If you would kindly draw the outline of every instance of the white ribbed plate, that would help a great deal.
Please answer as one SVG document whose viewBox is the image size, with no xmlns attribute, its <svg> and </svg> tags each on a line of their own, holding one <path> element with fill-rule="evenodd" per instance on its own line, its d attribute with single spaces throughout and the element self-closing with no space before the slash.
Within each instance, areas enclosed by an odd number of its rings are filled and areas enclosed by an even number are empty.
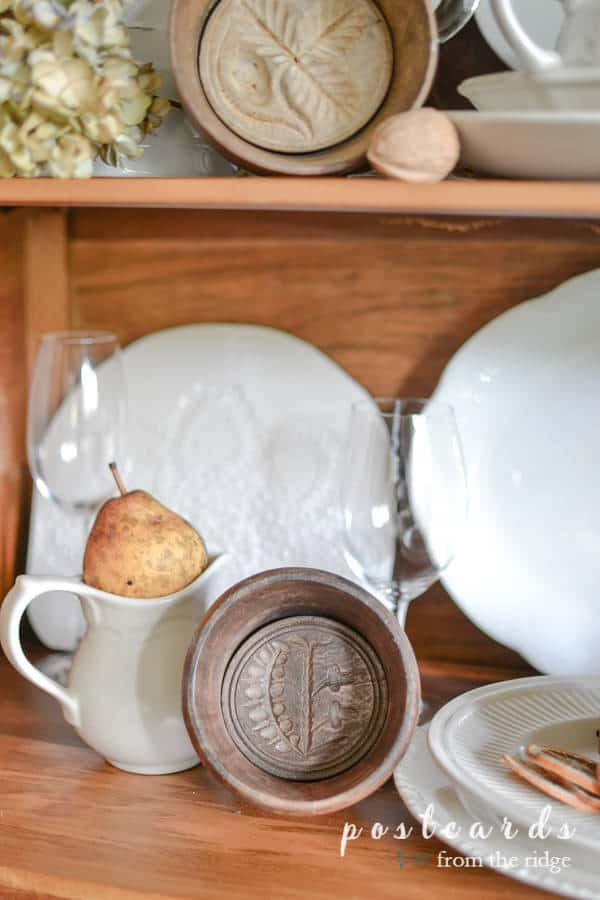
<svg viewBox="0 0 600 900">
<path fill-rule="evenodd" d="M 429 735 L 430 749 L 438 764 L 460 789 L 467 791 L 500 821 L 506 816 L 519 826 L 527 828 L 537 820 L 543 807 L 550 804 L 552 809 L 549 823 L 556 831 L 563 822 L 577 830 L 572 840 L 562 842 L 566 846 L 585 846 L 600 850 L 600 816 L 587 815 L 550 799 L 512 774 L 499 760 L 503 753 L 514 755 L 529 743 L 552 745 L 583 754 L 593 759 L 599 760 L 596 731 L 600 726 L 600 678 L 545 677 L 541 676 L 482 687 L 467 693 L 446 705 L 432 720 Z"/>
<path fill-rule="evenodd" d="M 469 838 L 469 829 L 477 819 L 487 826 L 494 825 L 494 819 L 469 813 L 462 804 L 455 788 L 435 762 L 427 748 L 427 726 L 417 729 L 407 753 L 394 774 L 395 785 L 408 809 L 417 820 L 422 820 L 428 805 L 433 804 L 435 821 L 440 831 L 452 822 L 461 829 L 460 834 L 452 839 L 443 838 L 445 843 L 467 857 L 479 857 L 486 864 L 491 856 L 499 851 L 506 857 L 518 857 L 518 864 L 502 873 L 512 878 L 543 890 L 583 900 L 600 900 L 600 880 L 598 876 L 598 862 L 594 851 L 575 848 L 565 841 L 534 841 L 521 834 L 511 841 L 503 837 L 497 828 L 487 841 Z M 547 870 L 526 865 L 527 858 L 546 849 L 554 856 L 570 856 L 572 864 L 555 875 Z M 399 841 L 395 850 L 402 851 L 403 845 Z M 430 862 L 431 866 L 438 864 L 434 856 Z"/>
</svg>

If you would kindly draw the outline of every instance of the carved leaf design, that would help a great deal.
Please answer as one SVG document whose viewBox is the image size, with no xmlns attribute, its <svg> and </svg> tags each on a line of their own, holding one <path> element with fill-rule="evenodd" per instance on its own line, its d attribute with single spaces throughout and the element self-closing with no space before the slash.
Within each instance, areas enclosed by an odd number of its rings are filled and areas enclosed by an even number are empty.
<svg viewBox="0 0 600 900">
<path fill-rule="evenodd" d="M 292 14 L 289 5 L 281 0 L 242 0 L 239 7 L 241 15 L 240 19 L 245 35 L 245 43 L 259 55 L 276 63 L 283 63 L 291 61 L 298 49 L 296 34 L 298 18 Z"/>
<path fill-rule="evenodd" d="M 353 83 L 348 76 L 331 64 L 324 63 L 313 67 L 309 70 L 301 65 L 289 65 L 281 79 L 281 89 L 286 101 L 298 116 L 310 124 L 326 116 L 345 116 L 355 108 L 357 101 L 356 91 Z"/>
<path fill-rule="evenodd" d="M 319 24 L 315 34 L 305 40 L 302 55 L 305 60 L 311 59 L 326 61 L 349 51 L 357 43 L 368 24 L 368 16 L 364 7 L 358 6 L 348 8 L 345 4 L 341 6 L 339 0 L 324 0 L 319 8 L 319 15 L 308 19 L 307 25 L 311 21 Z"/>
<path fill-rule="evenodd" d="M 349 7 L 346 0 L 324 0 L 318 7 L 318 12 L 311 10 L 301 14 L 289 0 L 242 0 L 241 7 L 244 13 L 244 39 L 246 46 L 275 67 L 273 74 L 273 86 L 279 89 L 286 104 L 295 115 L 305 133 L 312 135 L 314 123 L 325 117 L 343 117 L 355 110 L 358 99 L 356 87 L 344 64 L 343 56 L 359 39 L 368 22 L 368 16 L 364 7 Z"/>
</svg>

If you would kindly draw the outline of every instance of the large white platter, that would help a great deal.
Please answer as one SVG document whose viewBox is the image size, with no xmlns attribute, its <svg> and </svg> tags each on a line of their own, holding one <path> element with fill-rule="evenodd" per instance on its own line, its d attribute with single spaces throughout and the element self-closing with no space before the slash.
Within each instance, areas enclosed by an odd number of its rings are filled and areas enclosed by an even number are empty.
<svg viewBox="0 0 600 900">
<path fill-rule="evenodd" d="M 486 810 L 490 817 L 501 822 L 505 816 L 522 829 L 526 829 L 539 819 L 544 807 L 551 807 L 547 822 L 557 836 L 562 825 L 568 825 L 575 833 L 567 841 L 560 841 L 565 848 L 586 848 L 594 851 L 596 871 L 600 878 L 600 818 L 574 809 L 549 798 L 514 775 L 500 759 L 503 754 L 518 756 L 523 748 L 530 744 L 552 746 L 575 752 L 599 761 L 597 734 L 600 704 L 600 680 L 591 677 L 577 679 L 553 676 L 527 678 L 478 688 L 453 700 L 434 717 L 429 730 L 429 745 L 435 760 L 470 805 L 471 797 L 478 809 Z"/>
<path fill-rule="evenodd" d="M 520 653 L 541 671 L 556 674 L 600 673 L 600 271 L 593 271 L 568 281 L 547 295 L 519 305 L 488 324 L 460 349 L 444 372 L 434 397 L 454 405 L 465 455 L 471 509 L 458 554 L 442 581 L 460 608 L 486 633 Z"/>
<path fill-rule="evenodd" d="M 495 817 L 486 817 L 466 810 L 461 802 L 454 784 L 436 764 L 429 751 L 427 743 L 427 726 L 417 729 L 409 750 L 394 775 L 395 784 L 405 804 L 414 816 L 422 821 L 428 806 L 433 805 L 435 821 L 438 827 L 438 834 L 452 823 L 461 831 L 453 837 L 443 836 L 442 840 L 464 856 L 479 859 L 489 866 L 490 858 L 500 859 L 494 854 L 501 853 L 504 859 L 516 858 L 514 866 L 499 869 L 496 864 L 495 869 L 510 877 L 540 889 L 583 900 L 598 900 L 600 896 L 600 882 L 595 852 L 572 846 L 568 841 L 548 840 L 530 840 L 524 831 L 511 841 L 501 835 Z M 533 855 L 542 856 L 546 849 L 555 857 L 570 857 L 570 865 L 557 873 L 531 865 Z M 487 827 L 494 826 L 494 831 L 487 840 L 471 837 L 468 832 L 478 820 Z M 447 869 L 447 881 L 451 885 L 452 869 Z M 437 865 L 437 858 L 433 855 L 428 865 Z M 402 852 L 403 844 L 398 841 L 396 850 Z"/>
<path fill-rule="evenodd" d="M 350 405 L 369 396 L 341 368 L 313 346 L 282 331 L 250 325 L 208 324 L 179 327 L 155 333 L 130 344 L 124 352 L 130 411 L 129 463 L 123 464 L 128 488 L 145 488 L 198 527 L 210 548 L 231 554 L 211 601 L 226 587 L 245 576 L 276 566 L 297 565 L 320 567 L 352 578 L 341 552 L 338 465 Z M 28 572 L 73 575 L 80 571 L 86 532 L 84 524 L 36 494 L 32 511 Z M 36 600 L 30 609 L 30 621 L 41 640 L 54 649 L 72 649 L 85 629 L 78 600 L 70 595 L 50 596 Z"/>
</svg>

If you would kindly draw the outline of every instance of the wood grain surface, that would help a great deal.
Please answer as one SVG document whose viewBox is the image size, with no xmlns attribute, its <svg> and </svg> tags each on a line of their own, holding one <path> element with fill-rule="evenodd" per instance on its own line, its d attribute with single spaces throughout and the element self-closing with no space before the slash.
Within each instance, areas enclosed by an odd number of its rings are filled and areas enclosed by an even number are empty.
<svg viewBox="0 0 600 900">
<path fill-rule="evenodd" d="M 70 218 L 70 268 L 74 325 L 115 329 L 124 343 L 161 328 L 193 322 L 245 322 L 267 325 L 289 331 L 321 348 L 375 394 L 429 395 L 449 358 L 474 331 L 504 310 L 600 263 L 600 227 L 597 223 L 518 221 L 503 222 L 490 217 L 458 220 L 428 217 L 157 211 L 114 211 L 75 211 Z"/>
<path fill-rule="evenodd" d="M 170 776 L 134 776 L 112 768 L 82 743 L 62 718 L 58 705 L 19 677 L 3 658 L 0 662 L 0 798 L 0 896 L 17 900 L 137 900 L 144 897 L 162 900 L 229 898 L 236 900 L 333 900 L 397 899 L 414 900 L 443 896 L 496 900 L 509 894 L 515 900 L 545 896 L 542 892 L 505 880 L 501 875 L 485 869 L 445 870 L 408 864 L 402 871 L 397 861 L 398 842 L 391 839 L 357 841 L 342 860 L 339 855 L 340 836 L 345 821 L 370 828 L 377 821 L 392 826 L 413 821 L 390 781 L 371 798 L 341 813 L 310 820 L 276 819 L 236 800 L 201 767 Z M 425 695 L 437 704 L 475 685 L 508 676 L 505 671 L 436 665 L 424 671 Z M 439 852 L 443 844 L 414 835 L 402 848 L 407 855 Z"/>
<path fill-rule="evenodd" d="M 29 488 L 25 459 L 26 359 L 26 331 L 23 316 L 24 300 L 26 290 L 24 264 L 25 257 L 24 238 L 26 217 L 18 212 L 10 214 L 0 211 L 0 511 L 0 589 L 3 596 L 13 583 L 16 571 L 23 567 L 26 526 L 28 512 Z"/>
<path fill-rule="evenodd" d="M 25 439 L 28 383 L 39 337 L 44 331 L 68 328 L 69 309 L 67 282 L 67 235 L 65 215 L 61 210 L 0 210 L 0 418 L 0 501 L 2 512 L 0 523 L 0 586 L 3 596 L 12 585 L 16 574 L 24 568 L 31 485 L 26 462 Z"/>
<path fill-rule="evenodd" d="M 596 218 L 600 217 L 600 182 L 559 182 L 458 179 L 435 184 L 410 184 L 374 177 L 289 178 L 252 176 L 235 178 L 96 178 L 85 181 L 49 179 L 0 179 L 0 206 L 67 207 L 118 207 L 259 210 L 306 210 L 319 212 L 418 213 L 460 215 L 584 217 Z"/>
<path fill-rule="evenodd" d="M 40 337 L 45 332 L 67 330 L 70 326 L 70 310 L 68 284 L 67 245 L 68 239 L 64 211 L 57 209 L 40 209 L 31 212 L 25 219 L 23 248 L 24 270 L 24 291 L 23 306 L 26 343 L 26 357 L 28 380 L 31 374 Z"/>
</svg>

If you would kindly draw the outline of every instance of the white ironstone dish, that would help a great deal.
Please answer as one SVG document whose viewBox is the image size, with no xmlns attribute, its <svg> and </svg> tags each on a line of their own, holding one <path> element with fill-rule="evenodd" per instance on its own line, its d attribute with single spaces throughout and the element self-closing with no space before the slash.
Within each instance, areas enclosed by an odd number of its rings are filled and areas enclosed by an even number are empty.
<svg viewBox="0 0 600 900">
<path fill-rule="evenodd" d="M 427 726 L 417 729 L 407 753 L 394 775 L 395 785 L 402 799 L 414 817 L 421 821 L 429 805 L 433 804 L 438 833 L 452 823 L 462 830 L 456 837 L 442 837 L 445 843 L 464 856 L 479 859 L 485 864 L 499 851 L 504 858 L 518 857 L 514 867 L 502 869 L 502 874 L 540 889 L 583 900 L 600 900 L 600 890 L 597 861 L 594 851 L 573 847 L 566 841 L 544 841 L 530 840 L 523 832 L 511 841 L 501 835 L 494 817 L 471 813 L 465 809 L 452 782 L 437 765 L 427 747 Z M 543 853 L 547 848 L 553 856 L 570 856 L 571 864 L 557 873 L 526 864 L 526 860 L 536 853 Z M 470 837 L 469 830 L 477 820 L 488 827 L 494 824 L 495 830 L 487 840 Z M 404 842 L 398 841 L 395 848 L 397 852 L 403 852 Z M 438 865 L 435 855 L 428 864 Z"/>
<path fill-rule="evenodd" d="M 598 613 L 598 584 L 600 539 L 600 271 L 595 270 L 567 281 L 547 295 L 521 304 L 493 320 L 465 343 L 448 365 L 433 396 L 454 406 L 465 457 L 470 508 L 458 554 L 442 578 L 445 588 L 470 619 L 490 636 L 520 653 L 540 671 L 556 674 L 583 674 L 600 672 L 600 617 Z"/>
<path fill-rule="evenodd" d="M 491 113 L 498 112 L 562 112 L 567 114 L 566 123 L 570 122 L 570 114 L 578 112 L 600 113 L 600 68 L 594 67 L 565 69 L 561 68 L 528 74 L 519 72 L 504 72 L 468 78 L 457 87 L 458 93 L 466 97 L 481 112 Z"/>
<path fill-rule="evenodd" d="M 494 112 L 461 111 L 448 113 L 459 132 L 461 147 L 461 165 L 477 172 L 498 177 L 539 179 L 580 180 L 600 178 L 600 113 L 578 112 Z"/>
<path fill-rule="evenodd" d="M 574 836 L 561 842 L 567 854 L 571 848 L 591 848 L 597 855 L 600 850 L 600 817 L 581 812 L 548 797 L 516 776 L 501 760 L 502 754 L 517 755 L 529 744 L 553 746 L 578 753 L 598 761 L 596 732 L 600 718 L 600 680 L 596 678 L 545 677 L 541 676 L 485 686 L 466 693 L 447 704 L 434 718 L 429 729 L 429 746 L 436 762 L 455 785 L 467 807 L 483 810 L 498 823 L 506 816 L 524 831 L 538 820 L 544 807 L 550 806 L 548 824 L 556 837 L 562 824 L 576 830 Z"/>
</svg>

